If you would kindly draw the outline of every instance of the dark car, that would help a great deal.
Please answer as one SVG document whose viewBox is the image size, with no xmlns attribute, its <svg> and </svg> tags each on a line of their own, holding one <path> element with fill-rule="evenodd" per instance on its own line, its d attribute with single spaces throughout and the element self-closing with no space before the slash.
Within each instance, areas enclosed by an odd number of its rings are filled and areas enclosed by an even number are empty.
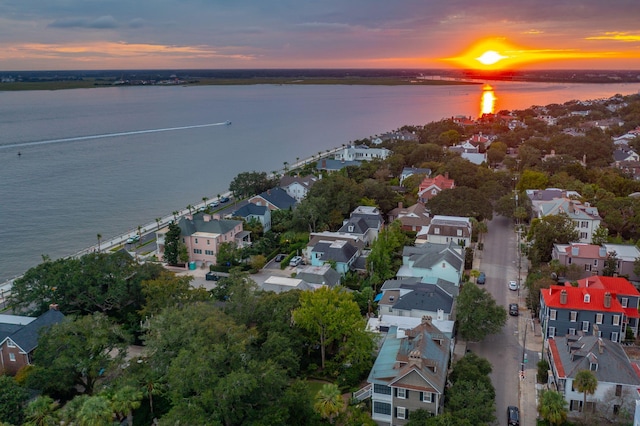
<svg viewBox="0 0 640 426">
<path fill-rule="evenodd" d="M 512 304 L 509 304 L 509 315 L 514 316 L 518 316 L 519 314 L 519 308 L 518 304 L 514 303 L 510 303 Z"/>
<path fill-rule="evenodd" d="M 514 406 L 509 406 L 507 409 L 507 415 L 508 425 L 511 426 L 518 426 L 520 425 L 519 420 L 519 411 L 518 407 Z"/>
<path fill-rule="evenodd" d="M 220 204 L 221 203 L 225 203 L 230 201 L 230 198 L 225 196 L 219 199 Z"/>
<path fill-rule="evenodd" d="M 477 284 L 484 285 L 486 281 L 486 277 L 484 272 L 480 272 L 480 273 L 477 279 Z"/>
<path fill-rule="evenodd" d="M 217 275 L 212 270 L 205 275 L 205 279 L 208 281 L 218 281 L 220 277 Z"/>
<path fill-rule="evenodd" d="M 279 254 L 274 257 L 275 262 L 280 262 L 286 258 L 286 255 L 284 254 Z"/>
</svg>

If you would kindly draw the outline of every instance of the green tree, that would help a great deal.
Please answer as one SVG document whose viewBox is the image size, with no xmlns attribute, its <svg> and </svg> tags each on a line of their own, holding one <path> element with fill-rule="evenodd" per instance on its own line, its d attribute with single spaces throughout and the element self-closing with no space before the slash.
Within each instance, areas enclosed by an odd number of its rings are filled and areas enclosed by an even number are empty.
<svg viewBox="0 0 640 426">
<path fill-rule="evenodd" d="M 143 396 L 143 392 L 132 386 L 127 385 L 118 389 L 112 394 L 110 398 L 112 410 L 113 410 L 120 421 L 127 419 L 127 426 L 133 426 L 133 410 L 134 410 L 140 407 Z"/>
<path fill-rule="evenodd" d="M 473 188 L 461 186 L 456 186 L 455 188 L 442 191 L 427 202 L 427 206 L 433 214 L 442 215 L 451 215 L 473 217 L 480 221 L 492 219 L 493 211 L 492 202 L 485 194 L 478 190 Z"/>
<path fill-rule="evenodd" d="M 605 276 L 613 277 L 616 273 L 618 269 L 618 264 L 619 258 L 617 258 L 617 254 L 615 250 L 614 251 L 608 252 L 603 266 L 602 275 Z"/>
<path fill-rule="evenodd" d="M 198 301 L 210 300 L 210 295 L 204 288 L 191 288 L 192 276 L 178 276 L 168 271 L 164 271 L 157 279 L 142 281 L 141 286 L 145 302 L 140 312 L 142 318 L 149 317 L 159 313 L 165 308 L 173 306 L 179 306 Z"/>
<path fill-rule="evenodd" d="M 23 407 L 29 397 L 27 390 L 15 382 L 13 377 L 2 375 L 0 378 L 0 420 L 17 425 L 22 424 L 23 416 Z"/>
<path fill-rule="evenodd" d="M 333 420 L 339 413 L 343 409 L 345 404 L 337 384 L 324 384 L 315 397 L 314 410 L 323 418 L 328 420 L 333 425 Z"/>
<path fill-rule="evenodd" d="M 110 402 L 105 397 L 98 395 L 86 398 L 76 414 L 76 421 L 79 426 L 111 426 L 113 423 L 113 411 Z"/>
<path fill-rule="evenodd" d="M 524 170 L 517 184 L 517 188 L 519 191 L 523 191 L 527 189 L 543 189 L 547 187 L 548 177 L 546 173 L 533 170 Z"/>
<path fill-rule="evenodd" d="M 566 244 L 579 240 L 579 235 L 574 223 L 565 212 L 554 215 L 550 215 L 534 219 L 531 224 L 527 238 L 528 240 L 533 242 L 528 256 L 534 265 L 550 261 L 552 249 L 554 244 Z"/>
<path fill-rule="evenodd" d="M 56 426 L 60 424 L 58 408 L 59 410 L 59 403 L 50 398 L 52 397 L 40 395 L 30 402 L 27 406 L 25 412 L 27 420 L 24 426 Z"/>
<path fill-rule="evenodd" d="M 313 292 L 303 292 L 300 297 L 300 307 L 294 311 L 293 316 L 296 325 L 316 336 L 321 352 L 322 369 L 325 369 L 326 350 L 332 343 L 339 341 L 350 335 L 354 330 L 358 330 L 364 327 L 364 321 L 360 314 L 359 307 L 350 294 L 339 287 L 330 288 L 322 287 Z"/>
<path fill-rule="evenodd" d="M 371 251 L 367 259 L 366 266 L 370 277 L 370 281 L 376 285 L 380 285 L 386 280 L 394 277 L 401 261 L 402 248 L 405 246 L 405 236 L 402 231 L 400 222 L 394 221 L 386 228 L 381 231 L 378 237 L 371 245 Z"/>
<path fill-rule="evenodd" d="M 592 395 L 594 394 L 596 390 L 598 385 L 598 381 L 594 373 L 589 370 L 580 370 L 576 375 L 573 381 L 573 385 L 577 391 L 583 393 L 583 400 L 582 411 L 586 419 L 586 412 L 587 394 Z"/>
<path fill-rule="evenodd" d="M 243 172 L 234 177 L 229 185 L 229 189 L 233 194 L 235 199 L 242 199 L 257 194 L 259 194 L 277 185 L 278 181 L 277 178 L 269 178 L 266 172 L 259 172 L 254 171 L 250 172 Z"/>
<path fill-rule="evenodd" d="M 480 341 L 490 334 L 494 334 L 500 331 L 506 322 L 507 314 L 505 308 L 496 304 L 495 300 L 486 290 L 474 285 L 464 285 L 461 290 L 457 300 L 458 308 L 458 330 L 460 334 L 464 339 L 472 341 Z"/>
<path fill-rule="evenodd" d="M 165 240 L 164 259 L 169 265 L 174 265 L 178 264 L 179 252 L 179 247 L 180 241 L 181 231 L 179 226 L 172 221 L 169 225 L 168 230 L 165 236 Z"/>
<path fill-rule="evenodd" d="M 592 244 L 601 246 L 602 245 L 608 242 L 608 238 L 609 234 L 608 230 L 605 226 L 601 225 L 595 229 L 592 235 Z"/>
<path fill-rule="evenodd" d="M 538 411 L 542 418 L 548 421 L 550 425 L 561 425 L 567 420 L 567 403 L 562 394 L 558 392 L 550 390 L 543 390 L 540 396 L 540 399 L 538 405 Z"/>
<path fill-rule="evenodd" d="M 41 335 L 38 346 L 34 354 L 34 362 L 36 366 L 28 381 L 37 388 L 49 392 L 64 392 L 77 386 L 81 392 L 91 395 L 98 379 L 111 370 L 119 368 L 125 356 L 130 337 L 121 328 L 101 312 L 71 320 L 66 320 L 49 328 L 46 332 Z"/>
</svg>

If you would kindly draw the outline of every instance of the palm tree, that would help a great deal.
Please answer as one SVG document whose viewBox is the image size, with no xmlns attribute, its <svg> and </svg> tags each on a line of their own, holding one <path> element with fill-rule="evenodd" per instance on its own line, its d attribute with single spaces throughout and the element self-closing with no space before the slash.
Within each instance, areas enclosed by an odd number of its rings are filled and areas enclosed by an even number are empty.
<svg viewBox="0 0 640 426">
<path fill-rule="evenodd" d="M 102 237 L 103 236 L 99 233 L 97 234 L 98 246 L 98 254 L 100 251 L 100 245 Z"/>
<path fill-rule="evenodd" d="M 330 423 L 333 423 L 333 419 L 344 407 L 344 401 L 337 385 L 335 384 L 325 384 L 318 392 L 315 397 L 314 410 L 323 418 L 328 419 Z"/>
<path fill-rule="evenodd" d="M 540 415 L 552 425 L 560 425 L 566 421 L 567 417 L 567 403 L 562 394 L 558 392 L 550 390 L 543 390 L 540 397 L 538 408 Z"/>
<path fill-rule="evenodd" d="M 204 196 L 206 197 L 202 197 L 202 198 L 204 205 L 205 210 L 208 206 L 207 205 L 208 197 Z"/>
<path fill-rule="evenodd" d="M 113 414 L 114 414 L 110 402 L 105 397 L 97 395 L 89 397 L 86 399 L 76 414 L 76 421 L 78 426 L 112 426 Z"/>
<path fill-rule="evenodd" d="M 155 218 L 155 220 L 157 224 L 157 228 L 158 232 L 160 230 L 160 226 L 161 218 Z"/>
<path fill-rule="evenodd" d="M 27 421 L 24 425 L 33 426 L 52 426 L 59 425 L 59 420 L 57 411 L 59 407 L 58 403 L 48 396 L 39 396 L 28 404 L 25 410 Z"/>
<path fill-rule="evenodd" d="M 598 385 L 598 381 L 595 375 L 589 370 L 580 370 L 576 375 L 573 381 L 573 384 L 578 391 L 583 393 L 583 403 L 582 410 L 585 417 L 586 417 L 586 402 L 587 394 L 592 395 L 594 394 L 596 390 Z"/>
<path fill-rule="evenodd" d="M 189 204 L 185 207 L 188 209 L 190 215 L 192 212 L 193 206 L 190 204 Z"/>
<path fill-rule="evenodd" d="M 178 214 L 179 216 L 179 211 L 173 211 L 172 213 L 174 217 L 174 221 L 177 220 Z"/>
<path fill-rule="evenodd" d="M 142 391 L 138 390 L 131 386 L 124 386 L 116 391 L 111 398 L 111 405 L 119 420 L 123 420 L 126 416 L 128 426 L 133 426 L 133 410 L 134 410 L 140 407 L 143 396 Z"/>
</svg>

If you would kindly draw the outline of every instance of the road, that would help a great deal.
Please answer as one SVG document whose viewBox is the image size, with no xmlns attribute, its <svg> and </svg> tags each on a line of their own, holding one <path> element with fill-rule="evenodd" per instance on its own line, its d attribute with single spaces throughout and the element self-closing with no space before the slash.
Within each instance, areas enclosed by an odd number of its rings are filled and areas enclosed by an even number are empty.
<svg viewBox="0 0 640 426">
<path fill-rule="evenodd" d="M 522 348 L 518 338 L 518 318 L 509 316 L 506 325 L 499 334 L 489 336 L 482 342 L 468 344 L 468 348 L 477 354 L 489 360 L 493 367 L 491 378 L 496 391 L 496 415 L 499 425 L 507 425 L 506 414 L 507 406 L 512 405 L 519 406 L 519 372 L 523 355 Z M 508 290 L 508 280 L 517 280 L 518 271 L 517 256 L 517 237 L 511 220 L 501 216 L 497 216 L 488 223 L 488 231 L 483 237 L 484 251 L 476 251 L 480 261 L 480 270 L 486 273 L 486 280 L 485 289 L 491 293 L 498 304 L 507 308 L 509 303 L 518 303 L 518 292 Z M 524 303 L 523 297 L 520 304 Z"/>
</svg>

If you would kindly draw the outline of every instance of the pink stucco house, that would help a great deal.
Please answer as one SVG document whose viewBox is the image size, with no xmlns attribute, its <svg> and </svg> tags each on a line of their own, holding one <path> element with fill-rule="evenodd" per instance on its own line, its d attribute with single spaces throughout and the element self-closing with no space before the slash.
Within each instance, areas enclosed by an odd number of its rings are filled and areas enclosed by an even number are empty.
<svg viewBox="0 0 640 426">
<path fill-rule="evenodd" d="M 187 248 L 190 262 L 196 262 L 207 265 L 215 264 L 217 260 L 216 256 L 222 243 L 233 243 L 240 247 L 250 244 L 250 233 L 243 230 L 243 224 L 242 220 L 221 219 L 217 216 L 200 213 L 192 215 L 187 215 L 179 219 L 178 225 L 181 230 L 181 241 Z M 165 236 L 169 228 L 163 228 L 157 232 L 157 254 L 159 258 L 164 258 Z"/>
</svg>

